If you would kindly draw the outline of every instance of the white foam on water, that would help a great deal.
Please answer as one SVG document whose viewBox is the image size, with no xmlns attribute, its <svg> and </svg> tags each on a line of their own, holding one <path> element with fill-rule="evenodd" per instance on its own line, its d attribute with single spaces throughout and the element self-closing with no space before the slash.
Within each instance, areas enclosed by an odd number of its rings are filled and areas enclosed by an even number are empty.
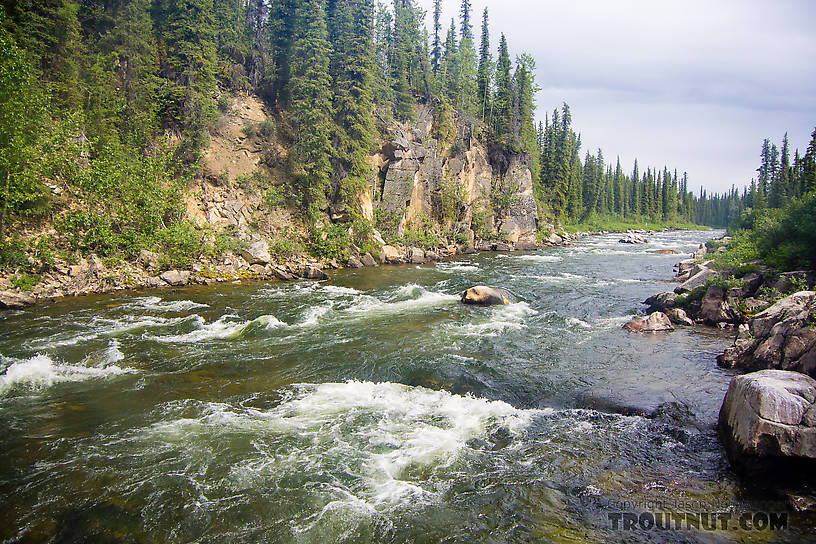
<svg viewBox="0 0 816 544">
<path fill-rule="evenodd" d="M 199 303 L 189 300 L 182 300 L 164 301 L 161 297 L 153 296 L 149 296 L 136 299 L 122 306 L 125 307 L 158 311 L 173 312 L 180 312 L 209 307 L 209 304 Z"/>
<path fill-rule="evenodd" d="M 430 291 L 416 284 L 407 284 L 396 289 L 392 296 L 384 300 L 371 296 L 362 296 L 342 312 L 354 316 L 374 316 L 398 313 L 405 313 L 417 310 L 449 305 L 460 300 L 460 296 L 434 291 Z"/>
<path fill-rule="evenodd" d="M 24 343 L 26 347 L 35 351 L 43 351 L 55 348 L 75 345 L 100 338 L 134 332 L 144 329 L 172 326 L 192 319 L 201 320 L 200 316 L 192 314 L 187 316 L 172 318 L 156 316 L 139 316 L 129 315 L 114 319 L 110 318 L 96 317 L 86 323 L 74 323 L 74 325 L 81 325 L 88 328 L 88 330 L 57 333 L 48 337 Z"/>
<path fill-rule="evenodd" d="M 150 429 L 154 436 L 168 443 L 185 445 L 189 441 L 199 440 L 202 435 L 216 440 L 224 433 L 247 432 L 260 442 L 285 445 L 271 452 L 258 451 L 260 458 L 248 459 L 233 467 L 231 476 L 245 482 L 260 479 L 273 486 L 277 480 L 307 470 L 323 478 L 342 471 L 344 480 L 331 480 L 330 486 L 340 490 L 341 502 L 363 502 L 371 506 L 412 504 L 436 499 L 445 487 L 432 476 L 437 469 L 449 467 L 455 463 L 471 439 L 485 436 L 501 427 L 517 437 L 525 430 L 535 411 L 517 409 L 505 403 L 399 384 L 350 381 L 345 383 L 305 384 L 294 386 L 293 394 L 276 407 L 267 411 L 248 409 L 217 403 L 206 403 L 201 417 L 177 419 L 160 423 Z"/>
<path fill-rule="evenodd" d="M 446 273 L 478 272 L 482 270 L 477 264 L 462 262 L 440 262 L 435 265 L 435 267 L 438 271 Z"/>
<path fill-rule="evenodd" d="M 311 307 L 304 312 L 303 319 L 298 325 L 302 327 L 312 327 L 318 325 L 321 318 L 330 312 L 334 305 L 330 302 L 327 303 Z"/>
<path fill-rule="evenodd" d="M 214 322 L 208 323 L 198 315 L 196 322 L 197 328 L 192 331 L 180 334 L 160 336 L 152 335 L 144 338 L 165 343 L 193 343 L 212 340 L 236 339 L 250 327 L 259 326 L 272 330 L 290 326 L 273 315 L 263 315 L 250 321 L 235 321 L 239 316 L 227 313 Z"/>
<path fill-rule="evenodd" d="M 539 313 L 533 309 L 525 301 L 512 304 L 493 306 L 487 316 L 479 316 L 475 322 L 452 326 L 454 332 L 468 336 L 497 336 L 512 331 L 517 331 L 526 328 L 528 318 Z"/>
<path fill-rule="evenodd" d="M 572 317 L 567 317 L 566 322 L 568 325 L 577 326 L 588 329 L 592 328 L 591 324 L 585 321 L 578 318 Z"/>
<path fill-rule="evenodd" d="M 358 295 L 362 292 L 356 289 L 342 286 L 338 286 L 321 284 L 320 290 L 325 293 L 331 296 L 332 295 L 338 296 L 347 295 Z"/>
<path fill-rule="evenodd" d="M 563 260 L 562 257 L 555 255 L 526 254 L 524 255 L 508 255 L 508 257 L 518 260 L 528 262 L 538 263 L 555 262 L 560 262 Z"/>
<path fill-rule="evenodd" d="M 60 382 L 77 382 L 120 375 L 134 371 L 130 369 L 124 369 L 113 364 L 90 366 L 56 363 L 46 354 L 39 354 L 27 359 L 3 359 L 13 361 L 0 376 L 0 395 L 17 387 L 25 386 L 34 389 L 43 389 Z"/>
<path fill-rule="evenodd" d="M 105 351 L 105 363 L 111 364 L 116 363 L 122 361 L 125 357 L 123 352 L 119 349 L 120 347 L 118 340 L 112 339 L 109 344 Z"/>
</svg>

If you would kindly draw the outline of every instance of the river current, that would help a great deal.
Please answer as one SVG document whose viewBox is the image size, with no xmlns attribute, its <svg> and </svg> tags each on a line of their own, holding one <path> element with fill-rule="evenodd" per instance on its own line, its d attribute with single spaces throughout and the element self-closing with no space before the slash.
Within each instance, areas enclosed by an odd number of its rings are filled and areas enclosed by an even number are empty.
<svg viewBox="0 0 816 544">
<path fill-rule="evenodd" d="M 650 253 L 659 248 L 691 253 L 711 232 L 671 232 L 651 236 L 649 245 L 626 246 L 614 235 L 588 237 L 573 246 L 541 251 L 460 256 L 442 263 L 338 271 L 326 282 L 253 283 L 80 298 L 0 315 L 0 542 L 281 542 L 816 542 L 812 529 L 792 515 L 786 531 L 680 527 L 665 529 L 614 525 L 617 514 L 668 512 L 766 512 L 783 508 L 732 473 L 715 434 L 716 416 L 732 373 L 716 366 L 715 357 L 732 341 L 733 333 L 700 327 L 653 335 L 628 335 L 620 326 L 643 310 L 642 299 L 673 288 L 672 265 L 683 257 Z M 520 300 L 507 306 L 467 307 L 459 304 L 459 292 L 476 283 L 504 287 Z"/>
</svg>

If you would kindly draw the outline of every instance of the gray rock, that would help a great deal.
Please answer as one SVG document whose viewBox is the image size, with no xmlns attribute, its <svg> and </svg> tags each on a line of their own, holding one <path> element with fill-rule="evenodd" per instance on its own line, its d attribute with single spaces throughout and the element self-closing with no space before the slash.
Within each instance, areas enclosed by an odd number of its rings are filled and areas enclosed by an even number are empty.
<svg viewBox="0 0 816 544">
<path fill-rule="evenodd" d="M 736 468 L 752 472 L 772 470 L 800 469 L 805 465 L 816 470 L 816 384 L 816 380 L 801 373 L 778 370 L 765 370 L 732 378 L 719 414 L 720 435 L 732 462 Z"/>
<path fill-rule="evenodd" d="M 401 254 L 395 247 L 389 245 L 385 245 L 381 247 L 382 263 L 398 264 L 406 262 L 405 261 Z"/>
<path fill-rule="evenodd" d="M 377 266 L 376 260 L 374 258 L 370 253 L 366 253 L 366 254 L 362 256 L 361 260 L 363 265 L 367 267 L 373 267 Z"/>
<path fill-rule="evenodd" d="M 730 305 L 726 298 L 726 294 L 723 288 L 717 286 L 713 286 L 708 288 L 701 302 L 700 319 L 709 324 L 730 323 L 736 323 L 739 319 L 739 312 Z"/>
<path fill-rule="evenodd" d="M 659 312 L 654 312 L 645 319 L 635 319 L 624 325 L 623 328 L 630 332 L 649 332 L 670 331 L 674 330 L 674 327 L 666 314 Z"/>
<path fill-rule="evenodd" d="M 646 299 L 643 303 L 649 306 L 647 310 L 648 313 L 652 313 L 656 311 L 665 312 L 675 307 L 677 295 L 671 292 L 663 292 Z"/>
<path fill-rule="evenodd" d="M 413 264 L 423 264 L 426 262 L 425 253 L 422 249 L 416 248 L 411 248 L 409 253 L 410 257 L 410 262 Z"/>
<path fill-rule="evenodd" d="M 693 259 L 688 259 L 679 262 L 675 266 L 678 271 L 677 275 L 680 276 L 684 274 L 690 274 L 691 270 L 697 262 Z"/>
<path fill-rule="evenodd" d="M 672 308 L 666 314 L 670 320 L 673 324 L 678 325 L 693 326 L 694 322 L 688 317 L 685 311 L 679 308 Z"/>
<path fill-rule="evenodd" d="M 357 258 L 353 256 L 351 256 L 348 260 L 347 266 L 350 268 L 363 268 L 365 265 Z"/>
<path fill-rule="evenodd" d="M 304 277 L 308 279 L 323 280 L 328 280 L 329 276 L 323 271 L 319 268 L 314 266 L 307 266 L 304 270 Z"/>
<path fill-rule="evenodd" d="M 162 273 L 159 277 L 167 283 L 173 286 L 179 286 L 186 285 L 188 282 L 191 274 L 187 271 L 170 270 Z"/>
<path fill-rule="evenodd" d="M 263 265 L 269 264 L 271 260 L 268 243 L 261 238 L 250 243 L 248 247 L 240 250 L 239 252 L 242 258 L 250 265 L 258 264 Z"/>
<path fill-rule="evenodd" d="M 294 279 L 294 276 L 285 270 L 279 267 L 272 267 L 272 274 L 277 278 L 283 281 L 290 281 Z"/>
<path fill-rule="evenodd" d="M 782 299 L 749 320 L 749 338 L 738 338 L 732 346 L 716 359 L 721 366 L 739 368 L 747 370 L 772 369 L 792 370 L 816 376 L 816 325 L 816 291 L 803 291 Z"/>
<path fill-rule="evenodd" d="M 638 234 L 633 233 L 629 233 L 618 241 L 619 243 L 628 244 L 645 244 L 649 241 L 644 237 Z"/>
<path fill-rule="evenodd" d="M 17 291 L 5 290 L 0 292 L 0 309 L 20 309 L 35 304 L 35 299 L 31 295 Z"/>
<path fill-rule="evenodd" d="M 546 244 L 555 246 L 563 244 L 563 238 L 554 232 L 541 241 Z"/>
<path fill-rule="evenodd" d="M 693 275 L 674 290 L 676 294 L 684 294 L 704 285 L 708 279 L 717 276 L 716 272 L 707 268 L 702 268 L 699 272 Z"/>
<path fill-rule="evenodd" d="M 146 270 L 156 270 L 159 266 L 159 262 L 160 258 L 159 254 L 154 252 L 142 249 L 139 253 L 138 262 L 142 264 Z"/>
</svg>

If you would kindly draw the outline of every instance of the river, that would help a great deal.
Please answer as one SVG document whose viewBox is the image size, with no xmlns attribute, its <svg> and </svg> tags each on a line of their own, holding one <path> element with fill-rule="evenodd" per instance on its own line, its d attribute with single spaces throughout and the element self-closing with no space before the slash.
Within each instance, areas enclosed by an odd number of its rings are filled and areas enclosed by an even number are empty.
<svg viewBox="0 0 816 544">
<path fill-rule="evenodd" d="M 458 257 L 443 263 L 337 271 L 328 282 L 253 283 L 80 298 L 0 315 L 0 541 L 5 542 L 630 542 L 816 542 L 811 528 L 792 519 L 786 531 L 709 530 L 681 527 L 665 530 L 613 526 L 620 512 L 767 512 L 766 496 L 733 476 L 717 440 L 714 423 L 732 372 L 716 367 L 715 358 L 732 340 L 733 333 L 700 327 L 653 335 L 630 335 L 620 328 L 651 294 L 673 289 L 672 268 L 679 256 L 648 253 L 666 247 L 689 253 L 712 232 L 674 232 L 654 235 L 647 246 L 625 246 L 613 235 L 589 237 L 570 247 L 521 253 L 489 253 Z M 519 297 L 519 303 L 487 308 L 461 306 L 457 294 L 474 283 L 505 287 Z"/>
</svg>

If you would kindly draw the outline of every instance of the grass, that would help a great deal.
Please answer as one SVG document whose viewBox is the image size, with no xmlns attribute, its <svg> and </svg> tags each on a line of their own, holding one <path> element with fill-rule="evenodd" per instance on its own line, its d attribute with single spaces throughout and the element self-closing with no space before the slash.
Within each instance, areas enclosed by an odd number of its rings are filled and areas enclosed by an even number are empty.
<svg viewBox="0 0 816 544">
<path fill-rule="evenodd" d="M 631 229 L 646 230 L 678 229 L 687 230 L 710 230 L 712 227 L 697 225 L 692 223 L 679 220 L 659 221 L 647 217 L 629 218 L 625 218 L 615 215 L 594 215 L 586 220 L 576 223 L 568 223 L 564 225 L 564 229 L 569 233 L 606 231 L 613 232 L 624 232 Z"/>
</svg>

